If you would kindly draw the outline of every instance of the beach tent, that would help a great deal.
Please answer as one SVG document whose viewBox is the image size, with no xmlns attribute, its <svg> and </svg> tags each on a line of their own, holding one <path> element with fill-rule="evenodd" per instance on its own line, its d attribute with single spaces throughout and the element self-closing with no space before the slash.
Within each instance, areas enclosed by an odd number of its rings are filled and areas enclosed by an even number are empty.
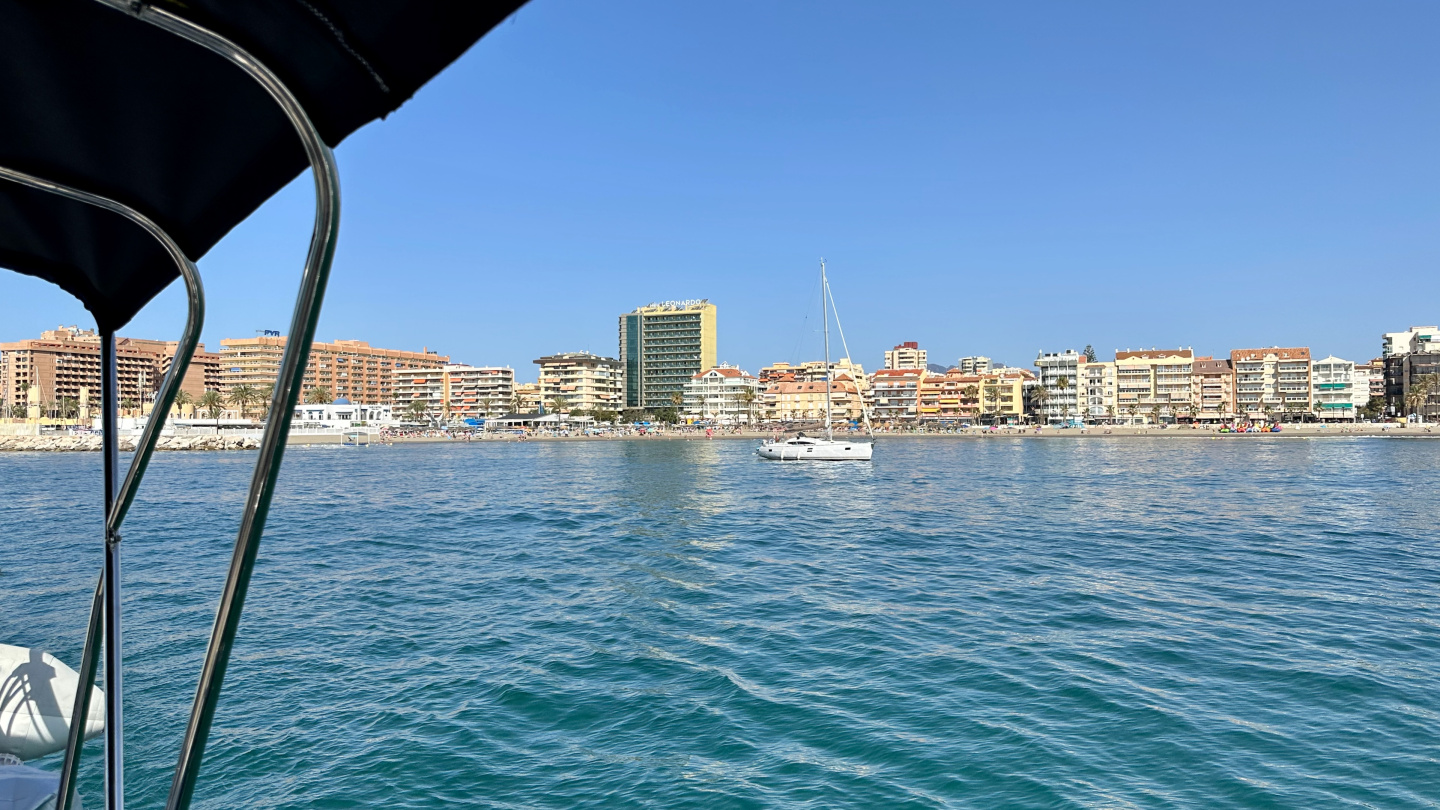
<svg viewBox="0 0 1440 810">
<path fill-rule="evenodd" d="M 188 319 L 170 371 L 157 392 L 154 413 L 168 413 L 195 348 L 203 319 L 204 297 L 195 262 L 260 205 L 308 167 L 316 180 L 316 221 L 264 437 L 167 803 L 169 809 L 188 807 L 238 624 L 324 292 L 339 228 L 339 183 L 331 149 L 364 124 L 389 114 L 521 4 L 512 1 L 456 0 L 0 0 L 0 248 L 0 266 L 52 282 L 76 296 L 94 316 L 100 332 L 104 437 L 104 570 L 95 591 L 80 678 L 92 683 L 103 635 L 106 660 L 106 805 L 123 805 L 120 645 L 120 528 L 158 438 L 161 419 L 151 419 L 122 482 L 118 459 L 115 332 L 178 276 L 187 288 Z M 73 723 L 60 779 L 58 808 L 69 806 L 80 745 L 79 724 Z M 85 717 L 90 689 L 79 689 L 71 717 Z"/>
</svg>

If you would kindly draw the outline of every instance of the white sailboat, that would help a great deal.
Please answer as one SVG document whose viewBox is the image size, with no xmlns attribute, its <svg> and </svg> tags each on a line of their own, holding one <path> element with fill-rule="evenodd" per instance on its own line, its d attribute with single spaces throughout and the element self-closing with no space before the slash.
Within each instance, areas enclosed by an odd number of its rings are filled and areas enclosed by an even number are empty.
<svg viewBox="0 0 1440 810">
<path fill-rule="evenodd" d="M 825 408 L 825 438 L 808 437 L 801 433 L 794 437 L 764 442 L 756 451 L 762 458 L 785 461 L 841 461 L 848 460 L 867 461 L 872 459 L 874 441 L 869 422 L 868 412 L 864 412 L 868 436 L 863 439 L 836 440 L 834 436 L 831 403 L 833 372 L 829 357 L 829 315 L 834 309 L 825 269 L 825 261 L 821 259 L 821 282 L 822 314 L 824 322 Z M 841 338 L 844 343 L 843 327 L 840 327 Z M 844 345 L 846 354 L 849 357 L 848 345 Z M 838 312 L 835 319 L 839 328 Z"/>
</svg>

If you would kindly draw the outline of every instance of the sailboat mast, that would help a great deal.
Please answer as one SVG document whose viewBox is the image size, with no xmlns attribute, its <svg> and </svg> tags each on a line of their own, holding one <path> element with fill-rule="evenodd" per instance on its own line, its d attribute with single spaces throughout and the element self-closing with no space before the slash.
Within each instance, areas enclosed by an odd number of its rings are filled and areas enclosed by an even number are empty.
<svg viewBox="0 0 1440 810">
<path fill-rule="evenodd" d="M 821 279 L 822 317 L 824 324 L 824 357 L 826 380 L 825 398 L 826 432 L 827 440 L 833 440 L 831 399 L 832 381 L 833 374 L 830 365 L 828 319 L 828 281 L 826 277 L 824 258 L 821 258 Z"/>
</svg>

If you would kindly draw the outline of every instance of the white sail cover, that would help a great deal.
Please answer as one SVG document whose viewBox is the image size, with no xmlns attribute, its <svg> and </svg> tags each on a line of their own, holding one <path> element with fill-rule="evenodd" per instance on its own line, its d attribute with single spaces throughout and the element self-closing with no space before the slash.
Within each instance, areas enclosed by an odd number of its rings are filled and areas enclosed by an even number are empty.
<svg viewBox="0 0 1440 810">
<path fill-rule="evenodd" d="M 10 754 L 23 761 L 38 758 L 64 749 L 68 736 L 69 716 L 73 708 L 79 677 L 75 671 L 49 654 L 28 648 L 0 644 L 0 753 Z M 100 734 L 104 726 L 104 694 L 98 687 L 93 687 L 85 731 L 86 739 Z"/>
</svg>

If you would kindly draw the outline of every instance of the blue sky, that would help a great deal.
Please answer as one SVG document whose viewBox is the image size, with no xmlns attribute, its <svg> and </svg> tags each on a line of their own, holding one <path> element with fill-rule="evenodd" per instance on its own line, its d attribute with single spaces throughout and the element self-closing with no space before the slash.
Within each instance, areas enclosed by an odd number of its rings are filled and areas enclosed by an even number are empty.
<svg viewBox="0 0 1440 810">
<path fill-rule="evenodd" d="M 1201 354 L 1259 345 L 1303 345 L 1359 361 L 1378 354 L 1380 332 L 1440 320 L 1440 161 L 1440 5 L 1425 2 L 1105 3 L 596 2 L 534 0 L 392 116 L 359 132 L 338 149 L 344 199 L 340 248 L 318 336 L 404 349 L 435 348 L 464 363 L 513 365 L 520 379 L 534 379 L 536 356 L 576 348 L 614 355 L 618 314 L 652 300 L 707 297 L 719 305 L 720 359 L 749 367 L 818 357 L 817 261 L 826 256 L 852 355 L 871 369 L 895 342 L 917 339 L 939 363 L 976 353 L 1027 366 L 1039 350 L 1192 346 Z M 308 176 L 279 194 L 200 262 L 210 300 L 205 342 L 287 327 L 312 213 Z M 58 323 L 89 322 L 73 299 L 31 278 L 0 272 L 0 341 L 32 337 Z M 184 301 L 169 289 L 123 333 L 165 339 L 178 334 Z"/>
</svg>

